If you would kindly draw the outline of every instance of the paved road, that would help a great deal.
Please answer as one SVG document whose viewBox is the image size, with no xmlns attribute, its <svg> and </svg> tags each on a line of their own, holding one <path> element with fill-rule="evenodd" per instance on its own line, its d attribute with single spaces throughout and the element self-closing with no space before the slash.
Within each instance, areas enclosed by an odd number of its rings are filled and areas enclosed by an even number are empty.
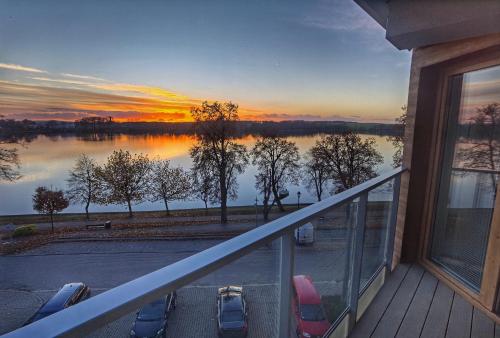
<svg viewBox="0 0 500 338">
<path fill-rule="evenodd" d="M 0 333 L 9 331 L 18 327 L 47 299 L 63 284 L 72 281 L 82 281 L 88 284 L 95 294 L 103 291 L 189 256 L 220 242 L 216 240 L 195 240 L 191 241 L 162 241 L 57 243 L 38 248 L 22 254 L 0 257 L 0 306 L 3 316 L 0 326 Z M 173 317 L 170 329 L 177 336 L 193 336 L 193 329 L 199 329 L 198 336 L 214 336 L 215 330 L 214 303 L 216 287 L 226 284 L 243 284 L 249 293 L 249 302 L 255 304 L 251 312 L 255 322 L 264 327 L 254 326 L 253 337 L 266 336 L 265 332 L 276 325 L 266 326 L 261 323 L 275 323 L 277 306 L 275 285 L 278 281 L 279 261 L 279 247 L 276 242 L 272 247 L 263 247 L 231 264 L 204 277 L 179 291 L 179 309 Z M 315 246 L 309 247 L 298 247 L 296 251 L 295 274 L 310 274 L 321 294 L 340 294 L 342 290 L 346 255 L 345 244 L 345 231 L 317 231 Z M 128 332 L 133 314 L 98 331 L 97 336 L 123 336 Z M 268 314 L 268 320 L 262 322 L 260 316 Z M 199 319 L 205 324 L 192 325 Z"/>
</svg>

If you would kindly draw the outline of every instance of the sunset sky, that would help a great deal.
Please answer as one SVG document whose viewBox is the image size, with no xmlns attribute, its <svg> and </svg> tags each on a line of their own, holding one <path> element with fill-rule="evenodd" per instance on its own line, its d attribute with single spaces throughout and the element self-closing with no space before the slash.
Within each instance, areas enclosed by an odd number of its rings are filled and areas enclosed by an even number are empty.
<svg viewBox="0 0 500 338">
<path fill-rule="evenodd" d="M 119 121 L 190 121 L 190 108 L 206 100 L 232 101 L 239 104 L 241 119 L 254 120 L 284 120 L 288 119 L 372 121 L 391 122 L 400 114 L 400 107 L 406 103 L 410 58 L 409 51 L 399 51 L 384 39 L 384 30 L 351 0 L 300 0 L 208 1 L 204 0 L 162 1 L 48 1 L 0 0 L 0 114 L 7 118 L 40 120 L 57 119 L 70 121 L 86 116 L 112 116 Z"/>
</svg>

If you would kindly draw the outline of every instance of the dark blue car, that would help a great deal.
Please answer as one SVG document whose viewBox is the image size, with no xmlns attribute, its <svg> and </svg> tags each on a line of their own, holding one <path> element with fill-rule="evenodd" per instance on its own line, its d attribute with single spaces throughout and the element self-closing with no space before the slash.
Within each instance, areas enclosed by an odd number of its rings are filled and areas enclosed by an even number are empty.
<svg viewBox="0 0 500 338">
<path fill-rule="evenodd" d="M 175 291 L 166 296 L 153 302 L 148 304 L 138 311 L 130 333 L 130 338 L 143 337 L 165 337 L 168 323 L 167 322 L 170 312 L 175 309 L 177 296 Z"/>
<path fill-rule="evenodd" d="M 217 300 L 217 316 L 218 336 L 222 338 L 226 338 L 246 337 L 248 333 L 248 323 L 247 316 L 248 306 L 247 306 L 242 287 L 236 286 L 227 286 L 222 288 L 218 289 Z"/>
<path fill-rule="evenodd" d="M 64 309 L 70 306 L 80 302 L 90 297 L 90 288 L 83 283 L 70 283 L 64 285 L 54 296 L 43 305 L 40 308 L 35 314 L 26 321 L 24 325 L 27 325 Z"/>
</svg>

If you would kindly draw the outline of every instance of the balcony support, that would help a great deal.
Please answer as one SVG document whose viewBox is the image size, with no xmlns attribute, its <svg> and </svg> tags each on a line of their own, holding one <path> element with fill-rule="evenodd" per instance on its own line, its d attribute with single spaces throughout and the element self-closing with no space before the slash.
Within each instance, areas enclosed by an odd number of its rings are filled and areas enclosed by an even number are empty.
<svg viewBox="0 0 500 338">
<path fill-rule="evenodd" d="M 360 287 L 361 281 L 361 273 L 363 248 L 366 220 L 368 197 L 368 192 L 364 192 L 359 198 L 356 220 L 356 224 L 353 242 L 352 245 L 353 245 L 350 269 L 350 284 L 348 296 L 348 305 L 350 310 L 349 323 L 349 331 L 353 328 L 356 322 Z"/>
<path fill-rule="evenodd" d="M 291 325 L 291 314 L 292 281 L 294 266 L 294 250 L 295 252 L 293 231 L 287 231 L 281 238 L 280 261 L 280 285 L 279 314 L 279 328 L 278 337 L 283 338 L 288 338 L 292 335 L 290 333 Z"/>
<path fill-rule="evenodd" d="M 393 193 L 390 214 L 388 222 L 385 246 L 384 261 L 387 268 L 386 271 L 389 272 L 392 270 L 392 266 L 394 246 L 395 235 L 397 218 L 399 202 L 400 186 L 401 180 L 401 176 L 399 175 L 395 177 L 394 176 Z"/>
</svg>

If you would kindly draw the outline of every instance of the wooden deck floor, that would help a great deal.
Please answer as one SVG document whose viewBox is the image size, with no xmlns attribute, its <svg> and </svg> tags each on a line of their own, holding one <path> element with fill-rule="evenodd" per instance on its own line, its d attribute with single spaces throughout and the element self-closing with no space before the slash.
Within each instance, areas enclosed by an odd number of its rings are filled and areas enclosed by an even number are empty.
<svg viewBox="0 0 500 338">
<path fill-rule="evenodd" d="M 446 337 L 455 338 L 467 337 L 480 338 L 500 338 L 500 326 L 474 307 L 420 266 L 401 264 L 390 276 L 381 290 L 355 327 L 350 337 L 357 338 L 377 337 L 386 338 L 392 337 L 409 338 L 419 337 L 426 338 L 442 338 Z"/>
</svg>

